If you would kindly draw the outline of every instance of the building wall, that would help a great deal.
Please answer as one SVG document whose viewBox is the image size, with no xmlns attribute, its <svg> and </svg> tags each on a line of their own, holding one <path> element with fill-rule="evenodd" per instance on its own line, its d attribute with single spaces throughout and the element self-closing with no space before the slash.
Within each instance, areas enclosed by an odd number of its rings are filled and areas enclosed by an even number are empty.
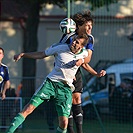
<svg viewBox="0 0 133 133">
<path fill-rule="evenodd" d="M 14 62 L 13 57 L 16 54 L 21 52 L 22 50 L 23 38 L 23 34 L 22 29 L 21 29 L 19 24 L 18 23 L 14 23 L 10 21 L 11 22 L 7 21 L 4 21 L 6 22 L 0 22 L 0 47 L 2 47 L 4 49 L 5 53 L 4 57 L 2 62 L 7 65 L 9 69 L 10 77 L 21 77 L 22 75 L 22 60 L 21 60 L 17 63 Z M 12 83 L 12 87 L 15 87 L 16 85 Z M 18 83 L 19 85 L 19 82 Z"/>
<path fill-rule="evenodd" d="M 38 35 L 39 43 L 38 51 L 43 50 L 44 50 L 50 46 L 51 44 L 59 42 L 60 39 L 62 34 L 60 30 L 59 29 L 59 21 L 61 20 L 52 20 L 48 21 L 42 20 L 39 25 Z M 43 60 L 37 60 L 37 77 L 46 77 L 47 74 L 52 70 L 54 63 L 54 58 L 52 57 L 48 57 Z"/>
<path fill-rule="evenodd" d="M 133 13 L 133 8 L 129 5 L 131 5 L 132 0 L 123 1 L 125 0 L 121 1 L 117 4 L 110 5 L 109 10 L 110 8 L 110 12 L 107 12 L 106 7 L 101 7 L 103 8 L 98 9 L 93 12 L 97 17 L 95 19 L 95 25 L 94 23 L 92 34 L 94 35 L 95 39 L 95 43 L 93 55 L 90 63 L 93 67 L 100 60 L 119 60 L 128 58 L 132 58 L 133 42 L 127 39 L 127 35 L 131 34 L 133 30 L 132 18 L 121 18 L 124 16 L 132 15 Z M 3 62 L 8 65 L 10 73 L 10 77 L 12 78 L 17 77 L 21 77 L 22 75 L 22 60 L 16 63 L 12 60 L 14 54 L 15 54 L 19 53 L 23 51 L 22 47 L 23 41 L 23 31 L 20 27 L 19 23 L 7 22 L 0 22 L 0 46 L 4 48 L 5 50 L 5 56 Z M 50 17 L 46 19 L 46 18 L 41 17 L 38 32 L 38 38 L 39 42 L 38 51 L 45 49 L 52 44 L 59 41 L 62 35 L 61 31 L 59 29 L 59 22 L 60 22 L 62 18 L 60 17 L 53 17 L 55 18 Z M 47 74 L 51 71 L 53 67 L 54 61 L 53 57 L 49 57 L 43 60 L 37 60 L 37 67 L 36 76 L 39 77 L 43 77 L 45 78 Z M 46 14 L 41 13 L 42 17 L 44 15 L 56 15 L 57 10 L 59 9 L 58 14 L 59 15 L 64 15 L 64 18 L 66 13 L 66 12 L 62 10 L 58 8 L 55 11 L 52 7 L 52 10 L 46 8 L 45 11 Z M 109 17 L 107 16 L 117 16 L 117 19 Z M 13 87 L 17 85 L 12 83 Z M 122 3 L 126 2 L 126 5 Z M 115 7 L 115 10 L 111 7 Z M 78 11 L 75 9 L 77 11 L 72 11 L 74 12 Z M 129 8 L 126 7 L 128 6 Z M 102 16 L 100 17 L 97 16 Z"/>
<path fill-rule="evenodd" d="M 131 33 L 132 31 L 132 22 L 131 24 L 130 20 L 126 21 L 124 19 L 116 21 L 117 20 L 113 19 L 113 22 L 107 21 L 101 22 L 98 20 L 97 19 L 93 29 L 93 34 L 95 38 L 95 47 L 93 54 L 92 61 L 91 61 L 93 65 L 99 60 L 120 60 L 128 58 L 132 58 L 133 42 L 127 39 L 127 35 Z"/>
<path fill-rule="evenodd" d="M 128 21 L 123 19 L 120 21 L 114 20 L 116 19 L 112 20 L 111 21 L 115 21 L 111 23 L 110 22 L 110 20 L 104 21 L 103 20 L 99 20 L 99 18 L 96 18 L 95 23 L 92 34 L 94 35 L 95 39 L 94 51 L 93 54 L 92 59 L 90 63 L 93 66 L 95 66 L 98 61 L 101 60 L 112 60 L 110 61 L 117 60 L 121 60 L 129 58 L 132 58 L 132 54 L 133 50 L 132 41 L 128 40 L 127 37 L 127 36 L 130 32 L 132 25 L 131 21 L 129 19 Z M 45 22 L 41 22 L 39 27 L 39 45 L 38 50 L 44 49 L 51 45 L 53 43 L 58 42 L 61 37 L 62 33 L 59 30 L 58 25 L 58 21 L 52 23 L 56 23 L 55 25 L 51 27 L 49 24 L 44 21 Z M 53 66 L 53 61 L 54 63 L 53 56 L 52 58 L 50 57 L 47 58 L 43 60 L 38 60 L 37 63 L 37 76 L 44 76 L 44 77 L 52 70 Z"/>
</svg>

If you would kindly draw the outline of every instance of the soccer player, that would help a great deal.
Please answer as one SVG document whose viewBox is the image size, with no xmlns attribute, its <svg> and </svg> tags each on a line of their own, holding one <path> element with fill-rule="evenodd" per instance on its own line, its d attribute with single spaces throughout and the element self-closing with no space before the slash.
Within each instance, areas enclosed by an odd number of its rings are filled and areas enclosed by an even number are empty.
<svg viewBox="0 0 133 133">
<path fill-rule="evenodd" d="M 6 90 L 10 88 L 9 73 L 8 68 L 4 63 L 3 65 L 2 61 L 4 57 L 4 50 L 1 46 L 0 49 L 0 93 L 2 100 L 5 99 L 6 95 Z M 6 126 L 6 121 L 7 115 L 6 110 L 5 110 L 7 105 L 4 104 L 8 102 L 6 101 L 7 102 L 3 101 L 2 102 L 2 115 L 1 124 L 2 126 Z M 2 128 L 1 131 L 5 131 L 5 128 Z"/>
<path fill-rule="evenodd" d="M 72 83 L 76 73 L 79 66 L 76 65 L 76 61 L 79 59 L 82 59 L 88 56 L 88 53 L 86 49 L 82 48 L 87 44 L 88 40 L 88 36 L 85 34 L 81 34 L 83 35 L 76 36 L 73 40 L 69 45 L 63 44 L 54 44 L 49 48 L 46 50 L 42 52 L 21 53 L 17 55 L 14 56 L 14 60 L 17 61 L 23 57 L 28 58 L 38 59 L 42 59 L 51 55 L 54 55 L 55 59 L 55 65 L 51 73 L 49 73 L 42 85 L 38 88 L 29 102 L 23 109 L 13 120 L 10 126 L 7 131 L 7 133 L 13 133 L 19 125 L 21 125 L 27 116 L 33 112 L 35 108 L 37 108 L 40 104 L 44 102 L 44 100 L 48 100 L 52 98 L 54 98 L 57 112 L 58 113 L 59 121 L 59 126 L 57 129 L 56 133 L 66 133 L 67 129 L 68 121 L 68 117 L 70 114 L 71 107 L 72 103 L 72 92 L 74 89 L 74 87 Z"/>
<path fill-rule="evenodd" d="M 4 50 L 1 46 L 0 49 L 0 90 L 2 91 L 0 91 L 2 99 L 2 100 L 5 99 L 6 95 L 5 96 L 6 90 L 10 88 L 9 74 L 8 67 L 4 64 L 2 62 L 3 57 L 4 59 Z M 3 89 L 2 87 L 3 85 Z"/>
<path fill-rule="evenodd" d="M 84 47 L 87 49 L 88 53 L 88 58 L 87 56 L 84 60 L 84 64 L 82 64 L 82 67 L 93 75 L 97 76 L 98 77 L 104 76 L 106 73 L 106 71 L 102 70 L 98 73 L 87 64 L 90 62 L 93 50 L 94 50 L 94 38 L 91 34 L 92 28 L 94 22 L 93 21 L 93 17 L 90 11 L 82 11 L 84 12 L 79 12 L 74 15 L 73 18 L 73 19 L 76 23 L 77 29 L 75 33 L 66 34 L 65 33 L 60 41 L 60 42 L 64 42 L 68 44 L 74 39 L 72 38 L 82 33 L 86 33 L 88 35 L 89 39 L 89 40 L 86 46 Z M 82 77 L 80 69 L 80 67 L 77 72 L 75 77 L 76 77 L 73 83 L 75 87 L 75 90 L 73 92 L 73 97 L 71 113 L 69 117 L 68 132 L 69 133 L 74 133 L 73 124 L 73 118 L 74 120 L 76 125 L 77 133 L 83 133 L 82 125 L 83 123 L 83 113 L 81 105 L 81 94 L 83 90 L 82 83 Z M 80 59 L 79 61 L 81 61 Z M 78 62 L 77 63 L 78 65 Z"/>
</svg>

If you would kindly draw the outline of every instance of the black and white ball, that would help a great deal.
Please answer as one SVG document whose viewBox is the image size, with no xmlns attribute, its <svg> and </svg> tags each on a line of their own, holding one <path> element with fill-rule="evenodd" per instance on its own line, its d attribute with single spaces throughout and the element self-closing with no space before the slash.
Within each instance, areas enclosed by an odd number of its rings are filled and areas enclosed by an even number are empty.
<svg viewBox="0 0 133 133">
<path fill-rule="evenodd" d="M 76 29 L 76 24 L 73 19 L 69 18 L 64 18 L 66 19 L 63 19 L 60 23 L 59 27 L 61 31 L 65 34 L 68 34 L 74 32 Z"/>
</svg>

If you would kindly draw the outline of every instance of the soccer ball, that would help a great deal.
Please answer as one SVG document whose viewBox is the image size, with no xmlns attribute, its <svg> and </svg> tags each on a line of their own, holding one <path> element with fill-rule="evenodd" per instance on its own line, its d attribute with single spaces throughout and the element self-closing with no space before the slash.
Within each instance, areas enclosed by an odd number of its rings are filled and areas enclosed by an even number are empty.
<svg viewBox="0 0 133 133">
<path fill-rule="evenodd" d="M 68 18 L 64 18 L 66 19 L 63 19 L 60 23 L 59 27 L 61 31 L 65 34 L 68 34 L 75 31 L 76 29 L 76 23 L 72 20 L 74 19 Z"/>
</svg>

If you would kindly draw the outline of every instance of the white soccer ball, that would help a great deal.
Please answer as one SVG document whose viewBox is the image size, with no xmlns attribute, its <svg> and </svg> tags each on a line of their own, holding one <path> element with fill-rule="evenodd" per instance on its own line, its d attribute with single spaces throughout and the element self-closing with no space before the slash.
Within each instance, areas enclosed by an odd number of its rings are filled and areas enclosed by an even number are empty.
<svg viewBox="0 0 133 133">
<path fill-rule="evenodd" d="M 73 19 L 69 18 L 64 18 L 66 19 L 63 19 L 60 23 L 59 27 L 62 32 L 66 34 L 68 34 L 75 31 L 76 29 L 76 24 Z"/>
</svg>

